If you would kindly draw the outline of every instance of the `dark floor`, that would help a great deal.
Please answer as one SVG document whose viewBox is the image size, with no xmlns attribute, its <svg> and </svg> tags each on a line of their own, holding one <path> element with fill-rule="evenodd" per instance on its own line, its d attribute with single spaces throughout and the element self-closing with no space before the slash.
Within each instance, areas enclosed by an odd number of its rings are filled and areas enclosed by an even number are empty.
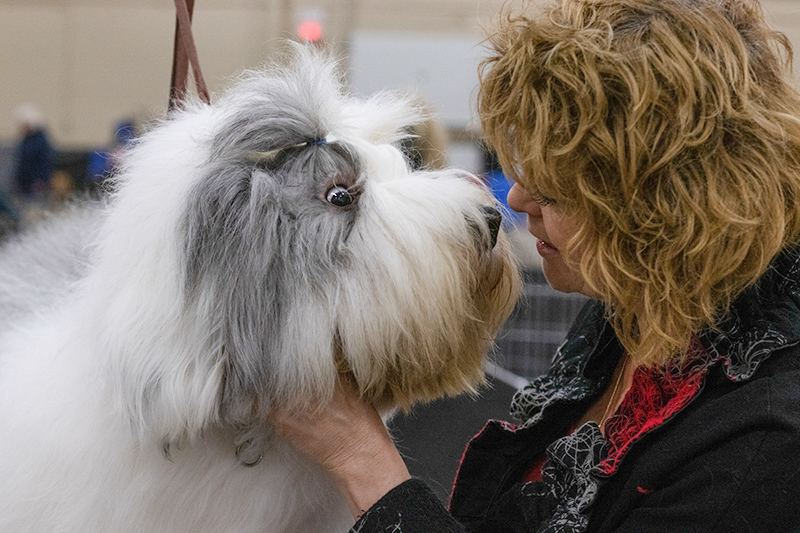
<svg viewBox="0 0 800 533">
<path fill-rule="evenodd" d="M 495 378 L 490 378 L 490 387 L 483 390 L 477 400 L 465 395 L 454 398 L 439 400 L 427 405 L 415 407 L 409 415 L 398 415 L 389 424 L 398 447 L 412 476 L 424 479 L 444 503 L 448 501 L 452 483 L 465 447 L 471 437 L 478 433 L 489 419 L 508 419 L 509 404 L 515 388 Z"/>
</svg>

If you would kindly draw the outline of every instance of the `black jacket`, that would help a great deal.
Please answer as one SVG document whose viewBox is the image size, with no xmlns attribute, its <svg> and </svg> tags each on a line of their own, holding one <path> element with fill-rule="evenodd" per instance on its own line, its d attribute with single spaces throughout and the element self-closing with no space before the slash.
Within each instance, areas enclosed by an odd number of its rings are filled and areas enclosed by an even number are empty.
<svg viewBox="0 0 800 533">
<path fill-rule="evenodd" d="M 658 414 L 620 444 L 607 441 L 592 421 L 563 436 L 605 389 L 622 351 L 599 303 L 591 302 L 584 309 L 554 359 L 550 372 L 516 393 L 511 412 L 524 422 L 518 427 L 492 420 L 468 445 L 453 491 L 449 514 L 422 482 L 413 479 L 397 487 L 377 503 L 352 528 L 361 533 L 392 531 L 411 533 L 559 531 L 700 532 L 800 532 L 800 254 L 793 252 L 779 257 L 760 281 L 737 300 L 725 320 L 697 338 L 697 356 L 679 370 L 680 380 L 656 381 L 657 398 L 626 398 L 627 405 L 654 404 Z M 549 457 L 541 482 L 522 483 L 520 479 L 533 460 L 546 450 Z"/>
</svg>

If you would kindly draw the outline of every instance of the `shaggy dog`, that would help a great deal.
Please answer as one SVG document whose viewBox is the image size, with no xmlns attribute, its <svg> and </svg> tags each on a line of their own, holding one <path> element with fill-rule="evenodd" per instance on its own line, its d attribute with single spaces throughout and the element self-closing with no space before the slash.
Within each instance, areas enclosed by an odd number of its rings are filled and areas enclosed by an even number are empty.
<svg viewBox="0 0 800 533">
<path fill-rule="evenodd" d="M 395 145 L 409 126 L 422 118 L 408 100 L 383 94 L 364 101 L 346 96 L 337 80 L 335 64 L 318 52 L 298 50 L 290 63 L 247 75 L 213 105 L 189 103 L 138 140 L 115 179 L 110 201 L 92 209 L 82 209 L 0 249 L 0 531 L 119 532 L 298 532 L 345 531 L 354 521 L 329 477 L 270 431 L 264 420 L 273 405 L 305 410 L 330 399 L 338 372 L 350 372 L 361 393 L 383 412 L 474 389 L 482 381 L 484 356 L 517 297 L 518 280 L 490 193 L 471 176 L 454 171 L 412 173 Z"/>
</svg>

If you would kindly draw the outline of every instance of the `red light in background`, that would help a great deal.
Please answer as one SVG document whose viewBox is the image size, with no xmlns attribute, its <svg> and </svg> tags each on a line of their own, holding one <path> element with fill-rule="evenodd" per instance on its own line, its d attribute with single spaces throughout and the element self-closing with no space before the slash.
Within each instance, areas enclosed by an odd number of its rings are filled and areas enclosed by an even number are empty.
<svg viewBox="0 0 800 533">
<path fill-rule="evenodd" d="M 297 33 L 300 38 L 306 41 L 310 41 L 312 42 L 320 40 L 322 38 L 323 30 L 322 26 L 317 20 L 305 20 L 297 26 Z"/>
</svg>

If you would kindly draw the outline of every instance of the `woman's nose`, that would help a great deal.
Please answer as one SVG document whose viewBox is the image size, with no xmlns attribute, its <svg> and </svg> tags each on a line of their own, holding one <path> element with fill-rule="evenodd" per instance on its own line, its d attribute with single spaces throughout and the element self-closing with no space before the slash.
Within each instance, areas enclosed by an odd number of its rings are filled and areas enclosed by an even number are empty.
<svg viewBox="0 0 800 533">
<path fill-rule="evenodd" d="M 519 184 L 515 183 L 509 191 L 507 198 L 507 202 L 510 208 L 516 212 L 525 213 L 533 217 L 541 216 L 541 209 L 539 204 L 535 201 L 531 195 L 524 191 L 524 190 Z"/>
</svg>

